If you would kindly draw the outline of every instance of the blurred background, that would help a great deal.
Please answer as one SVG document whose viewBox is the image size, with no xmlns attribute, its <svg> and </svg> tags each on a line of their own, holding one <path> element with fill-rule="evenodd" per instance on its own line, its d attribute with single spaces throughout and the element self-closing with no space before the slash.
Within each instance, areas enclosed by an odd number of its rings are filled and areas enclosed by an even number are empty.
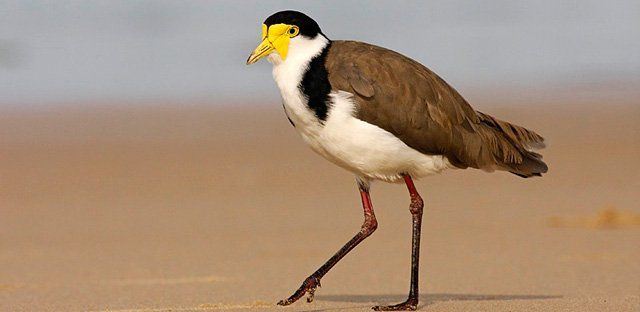
<svg viewBox="0 0 640 312">
<path fill-rule="evenodd" d="M 486 3 L 474 1 L 404 1 L 395 3 L 351 1 L 158 1 L 0 1 L 0 101 L 1 105 L 45 103 L 59 104 L 68 101 L 169 100 L 202 99 L 220 101 L 253 99 L 277 99 L 278 95 L 270 78 L 267 62 L 248 68 L 243 64 L 259 39 L 261 22 L 273 12 L 284 9 L 296 9 L 307 13 L 317 20 L 326 34 L 333 39 L 355 39 L 391 48 L 428 65 L 465 93 L 480 92 L 496 88 L 544 91 L 588 86 L 637 85 L 640 77 L 640 5 L 635 1 L 493 1 Z"/>
<path fill-rule="evenodd" d="M 268 62 L 245 66 L 246 58 L 258 43 L 263 19 L 284 8 L 303 11 L 316 20 L 329 38 L 359 40 L 390 48 L 425 64 L 454 86 L 476 109 L 534 130 L 546 137 L 549 147 L 542 151 L 551 171 L 542 178 L 525 180 L 506 173 L 487 174 L 476 170 L 456 170 L 420 181 L 419 186 L 429 206 L 423 227 L 422 301 L 430 311 L 472 310 L 513 311 L 539 307 L 556 311 L 637 311 L 640 268 L 640 208 L 637 203 L 640 175 L 640 4 L 635 0 L 450 1 L 0 1 L 0 311 L 136 311 L 265 310 L 284 297 L 357 231 L 361 223 L 361 208 L 352 175 L 328 163 L 305 146 L 285 118 Z M 372 303 L 403 300 L 408 282 L 410 245 L 410 220 L 404 186 L 375 183 L 372 194 L 380 228 L 327 275 L 313 305 L 297 304 L 292 309 L 366 311 Z"/>
</svg>

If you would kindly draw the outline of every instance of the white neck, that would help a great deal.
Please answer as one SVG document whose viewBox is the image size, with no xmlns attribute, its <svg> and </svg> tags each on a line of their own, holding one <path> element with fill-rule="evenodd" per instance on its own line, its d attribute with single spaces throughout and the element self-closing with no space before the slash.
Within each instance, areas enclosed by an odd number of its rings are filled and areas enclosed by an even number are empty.
<svg viewBox="0 0 640 312">
<path fill-rule="evenodd" d="M 280 91 L 287 114 L 296 125 L 296 130 L 305 132 L 317 130 L 320 124 L 313 112 L 308 108 L 307 103 L 308 100 L 299 88 L 302 79 L 309 66 L 310 61 L 316 56 L 320 54 L 329 43 L 328 39 L 321 35 L 317 35 L 314 39 L 309 39 L 299 36 L 291 39 L 288 54 L 284 62 L 281 58 L 278 53 L 271 53 L 268 58 L 273 65 L 273 76 Z"/>
<path fill-rule="evenodd" d="M 290 41 L 288 54 L 284 61 L 276 51 L 268 56 L 269 62 L 273 63 L 273 76 L 281 92 L 298 86 L 304 74 L 308 68 L 309 62 L 316 56 L 320 54 L 325 47 L 329 44 L 329 40 L 319 33 L 315 38 L 309 39 L 303 36 L 294 37 Z"/>
</svg>

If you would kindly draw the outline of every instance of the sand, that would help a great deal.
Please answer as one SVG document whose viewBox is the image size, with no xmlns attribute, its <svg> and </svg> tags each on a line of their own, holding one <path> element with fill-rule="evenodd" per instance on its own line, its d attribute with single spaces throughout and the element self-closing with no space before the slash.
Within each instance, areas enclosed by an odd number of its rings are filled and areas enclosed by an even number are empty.
<svg viewBox="0 0 640 312">
<path fill-rule="evenodd" d="M 368 311 L 373 304 L 399 302 L 405 298 L 409 282 L 411 220 L 404 185 L 373 184 L 372 197 L 380 229 L 338 264 L 324 279 L 313 304 L 302 300 L 287 308 L 274 305 L 289 294 L 359 229 L 363 217 L 353 176 L 327 162 L 304 146 L 284 117 L 278 104 L 260 106 L 187 104 L 123 105 L 77 105 L 4 109 L 0 115 L 0 311 Z M 637 102 L 574 102 L 564 105 L 521 103 L 517 106 L 481 101 L 476 108 L 537 130 L 549 140 L 544 154 L 551 170 L 544 178 L 524 179 L 505 173 L 488 174 L 475 170 L 458 170 L 421 180 L 418 185 L 428 206 L 424 216 L 421 267 L 421 311 L 640 311 L 640 235 L 638 193 L 640 189 L 640 107 Z"/>
</svg>

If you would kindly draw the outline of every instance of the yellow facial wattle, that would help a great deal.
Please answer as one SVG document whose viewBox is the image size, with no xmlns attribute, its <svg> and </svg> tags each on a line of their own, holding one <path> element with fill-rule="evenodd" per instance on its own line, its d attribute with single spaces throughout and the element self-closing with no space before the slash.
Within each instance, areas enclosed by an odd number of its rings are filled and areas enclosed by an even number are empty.
<svg viewBox="0 0 640 312">
<path fill-rule="evenodd" d="M 273 52 L 274 50 L 278 52 L 283 61 L 286 59 L 288 52 L 290 39 L 298 35 L 299 31 L 298 27 L 294 25 L 282 24 L 274 24 L 268 27 L 264 23 L 262 26 L 262 41 L 258 46 L 251 54 L 247 60 L 247 66 L 254 63 Z"/>
</svg>

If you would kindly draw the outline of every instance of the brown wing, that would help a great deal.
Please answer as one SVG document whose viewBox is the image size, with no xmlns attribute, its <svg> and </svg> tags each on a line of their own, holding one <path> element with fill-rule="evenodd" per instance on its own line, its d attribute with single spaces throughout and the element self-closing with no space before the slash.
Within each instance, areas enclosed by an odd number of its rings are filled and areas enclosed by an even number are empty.
<svg viewBox="0 0 640 312">
<path fill-rule="evenodd" d="M 326 60 L 326 64 L 332 88 L 353 93 L 357 107 L 356 116 L 360 119 L 380 127 L 394 134 L 409 146 L 425 154 L 446 156 L 453 165 L 460 168 L 472 167 L 490 171 L 496 169 L 507 170 L 522 176 L 540 175 L 548 170 L 540 155 L 530 150 L 542 146 L 543 138 L 530 130 L 496 119 L 490 116 L 476 111 L 462 98 L 460 94 L 434 73 L 422 65 L 396 52 L 369 44 L 352 41 L 333 41 Z"/>
</svg>

